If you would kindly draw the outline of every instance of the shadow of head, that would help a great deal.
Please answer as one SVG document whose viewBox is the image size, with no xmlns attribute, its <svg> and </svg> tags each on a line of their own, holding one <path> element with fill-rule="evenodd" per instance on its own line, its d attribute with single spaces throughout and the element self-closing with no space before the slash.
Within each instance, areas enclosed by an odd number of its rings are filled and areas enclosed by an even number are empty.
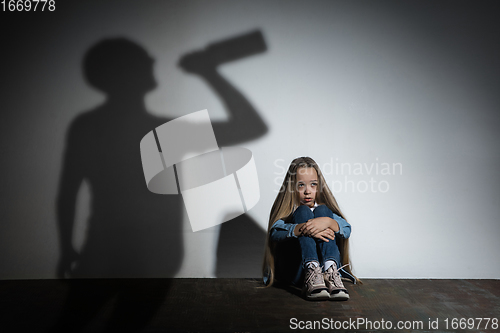
<svg viewBox="0 0 500 333">
<path fill-rule="evenodd" d="M 100 41 L 93 45 L 87 52 L 84 57 L 83 64 L 83 69 L 84 75 L 88 83 L 93 87 L 109 95 L 134 93 L 135 94 L 144 94 L 149 91 L 153 90 L 156 86 L 156 82 L 153 75 L 153 69 L 154 59 L 139 45 L 125 38 L 108 38 Z"/>
</svg>

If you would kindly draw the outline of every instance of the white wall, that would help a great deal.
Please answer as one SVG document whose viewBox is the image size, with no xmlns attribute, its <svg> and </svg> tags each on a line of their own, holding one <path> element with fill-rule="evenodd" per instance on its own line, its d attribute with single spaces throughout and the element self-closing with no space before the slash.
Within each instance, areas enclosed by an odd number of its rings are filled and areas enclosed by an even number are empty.
<svg viewBox="0 0 500 333">
<path fill-rule="evenodd" d="M 493 256 L 500 252 L 499 233 L 499 119 L 499 26 L 490 3 L 467 3 L 288 1 L 151 1 L 103 2 L 58 5 L 55 13 L 43 13 L 35 20 L 27 17 L 9 21 L 12 33 L 3 40 L 1 91 L 1 136 L 0 279 L 54 278 L 59 254 L 55 210 L 65 133 L 75 116 L 102 103 L 103 97 L 85 83 L 81 71 L 82 56 L 89 47 L 104 37 L 124 36 L 143 46 L 155 60 L 156 90 L 147 95 L 146 105 L 153 115 L 175 117 L 207 108 L 213 121 L 227 120 L 227 109 L 204 81 L 181 71 L 176 65 L 180 56 L 219 40 L 260 28 L 268 46 L 268 52 L 222 66 L 218 69 L 253 105 L 270 128 L 266 136 L 240 145 L 253 151 L 260 181 L 261 200 L 249 214 L 262 228 L 266 228 L 269 211 L 288 163 L 297 156 L 311 156 L 322 166 L 328 181 L 336 190 L 336 197 L 353 228 L 351 248 L 355 274 L 362 278 L 500 278 L 500 266 Z M 176 277 L 213 277 L 218 228 L 192 234 L 187 220 L 183 225 L 184 247 L 182 265 Z M 79 195 L 75 244 L 78 249 L 86 242 L 85 233 L 91 195 L 89 188 L 84 186 Z M 337 164 L 347 163 L 353 168 L 375 166 L 370 175 L 366 169 L 356 174 L 335 171 Z M 347 178 L 359 188 L 354 191 L 339 188 Z M 381 174 L 386 163 L 398 165 L 395 173 Z M 377 192 L 363 189 L 372 179 Z M 139 271 L 136 276 L 148 276 Z"/>
</svg>

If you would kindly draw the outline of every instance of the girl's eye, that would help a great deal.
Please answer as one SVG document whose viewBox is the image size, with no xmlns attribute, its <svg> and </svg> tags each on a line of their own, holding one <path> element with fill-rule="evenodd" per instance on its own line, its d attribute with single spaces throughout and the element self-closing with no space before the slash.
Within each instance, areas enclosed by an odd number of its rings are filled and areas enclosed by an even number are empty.
<svg viewBox="0 0 500 333">
<path fill-rule="evenodd" d="M 317 186 L 317 183 L 311 183 L 312 186 Z"/>
<path fill-rule="evenodd" d="M 298 187 L 303 187 L 305 185 L 303 184 L 298 184 Z"/>
</svg>

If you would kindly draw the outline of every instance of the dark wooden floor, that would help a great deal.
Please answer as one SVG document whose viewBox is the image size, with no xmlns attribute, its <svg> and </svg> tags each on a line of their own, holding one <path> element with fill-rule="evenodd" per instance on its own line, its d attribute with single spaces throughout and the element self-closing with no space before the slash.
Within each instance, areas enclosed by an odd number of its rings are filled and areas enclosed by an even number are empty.
<svg viewBox="0 0 500 333">
<path fill-rule="evenodd" d="M 363 285 L 346 284 L 352 298 L 347 302 L 309 302 L 302 299 L 295 290 L 278 287 L 259 289 L 260 283 L 255 279 L 143 279 L 125 280 L 42 280 L 0 281 L 0 332 L 125 332 L 129 331 L 146 332 L 206 331 L 219 332 L 269 332 L 300 331 L 292 327 L 306 327 L 319 320 L 324 331 L 332 331 L 336 325 L 342 324 L 354 331 L 383 331 L 387 331 L 388 320 L 392 323 L 392 331 L 427 332 L 458 331 L 451 326 L 454 318 L 472 318 L 474 327 L 470 332 L 500 332 L 500 328 L 493 329 L 491 320 L 486 330 L 486 319 L 480 323 L 476 318 L 500 318 L 500 280 L 410 280 L 366 279 Z M 396 329 L 398 321 L 406 322 L 406 329 Z M 429 318 L 432 323 L 437 319 L 438 329 L 429 328 Z M 372 329 L 361 321 L 372 321 Z M 360 326 L 353 326 L 350 322 L 357 323 L 359 319 Z"/>
</svg>

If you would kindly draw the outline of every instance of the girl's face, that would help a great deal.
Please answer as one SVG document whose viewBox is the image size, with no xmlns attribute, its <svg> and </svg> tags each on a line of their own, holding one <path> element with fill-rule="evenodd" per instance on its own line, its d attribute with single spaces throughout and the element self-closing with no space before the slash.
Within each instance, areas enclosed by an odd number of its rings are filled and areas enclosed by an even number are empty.
<svg viewBox="0 0 500 333">
<path fill-rule="evenodd" d="M 300 203 L 302 205 L 306 205 L 313 208 L 316 200 L 316 195 L 318 186 L 317 173 L 315 169 L 311 167 L 303 167 L 298 169 L 297 168 L 296 183 L 296 190 L 298 194 Z"/>
</svg>

